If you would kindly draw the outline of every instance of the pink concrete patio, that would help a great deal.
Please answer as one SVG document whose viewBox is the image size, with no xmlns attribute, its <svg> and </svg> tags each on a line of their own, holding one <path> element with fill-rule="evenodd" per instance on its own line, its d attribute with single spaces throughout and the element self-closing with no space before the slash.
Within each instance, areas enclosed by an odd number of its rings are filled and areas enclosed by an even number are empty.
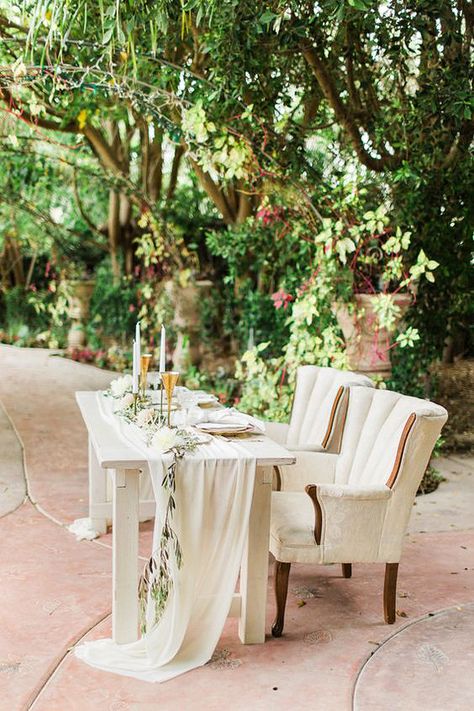
<svg viewBox="0 0 474 711">
<path fill-rule="evenodd" d="M 75 518 L 87 515 L 87 462 L 86 433 L 74 399 L 74 390 L 105 388 L 111 376 L 94 368 L 67 361 L 46 351 L 1 347 L 0 352 L 0 458 L 0 541 L 0 710 L 32 709 L 46 711 L 163 709 L 167 711 L 196 710 L 332 710 L 419 709 L 463 711 L 474 707 L 473 661 L 474 605 L 474 537 L 472 460 L 459 456 L 439 461 L 448 480 L 437 492 L 417 500 L 400 569 L 397 622 L 390 627 L 383 624 L 381 593 L 383 582 L 382 566 L 356 565 L 352 580 L 342 579 L 339 566 L 318 567 L 296 566 L 291 578 L 285 635 L 278 641 L 269 637 L 266 645 L 242 646 L 237 638 L 235 621 L 228 621 L 213 659 L 208 665 L 160 686 L 97 671 L 81 663 L 69 651 L 80 638 L 94 639 L 109 634 L 111 557 L 110 534 L 92 542 L 77 542 L 65 527 Z M 151 526 L 145 523 L 141 532 L 141 553 L 148 554 Z M 268 630 L 274 611 L 273 596 L 269 587 L 267 613 Z"/>
</svg>

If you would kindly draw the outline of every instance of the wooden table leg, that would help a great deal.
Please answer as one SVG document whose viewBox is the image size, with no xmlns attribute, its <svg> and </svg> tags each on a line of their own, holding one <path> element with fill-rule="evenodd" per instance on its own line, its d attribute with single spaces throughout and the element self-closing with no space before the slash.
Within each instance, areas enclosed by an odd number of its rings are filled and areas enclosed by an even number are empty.
<svg viewBox="0 0 474 711">
<path fill-rule="evenodd" d="M 272 467 L 257 467 L 247 541 L 245 546 L 240 577 L 241 611 L 239 623 L 239 636 L 243 644 L 256 644 L 265 642 L 265 630 L 268 574 L 269 540 L 272 482 L 273 474 Z"/>
<path fill-rule="evenodd" d="M 96 453 L 89 437 L 89 517 L 91 521 L 91 527 L 97 532 L 102 534 L 107 532 L 107 520 L 104 514 L 104 507 L 107 503 L 107 470 L 103 469 L 98 462 Z"/>
<path fill-rule="evenodd" d="M 112 635 L 115 642 L 121 644 L 137 641 L 138 635 L 138 599 L 137 595 L 138 581 L 138 544 L 139 470 L 115 470 L 113 475 L 114 479 L 113 504 L 113 568 Z"/>
</svg>

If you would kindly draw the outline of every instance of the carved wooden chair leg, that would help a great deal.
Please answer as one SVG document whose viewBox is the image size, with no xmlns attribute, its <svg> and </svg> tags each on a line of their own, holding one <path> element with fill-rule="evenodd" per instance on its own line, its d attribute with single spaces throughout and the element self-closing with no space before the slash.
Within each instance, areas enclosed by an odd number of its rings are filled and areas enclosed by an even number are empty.
<svg viewBox="0 0 474 711">
<path fill-rule="evenodd" d="M 343 563 L 341 564 L 342 568 L 342 573 L 344 578 L 351 578 L 352 574 L 352 564 L 350 563 Z"/>
<path fill-rule="evenodd" d="M 274 490 L 279 491 L 281 491 L 282 483 L 281 471 L 280 467 L 279 467 L 275 465 L 273 468 L 273 474 L 274 474 L 273 478 Z"/>
<path fill-rule="evenodd" d="M 384 616 L 386 624 L 394 624 L 396 617 L 396 592 L 398 568 L 399 564 L 397 563 L 387 563 L 385 569 L 384 594 Z"/>
<path fill-rule="evenodd" d="M 290 569 L 291 565 L 290 563 L 275 561 L 274 586 L 277 609 L 276 616 L 272 628 L 272 635 L 275 637 L 280 637 L 283 631 L 285 610 L 287 595 Z"/>
</svg>

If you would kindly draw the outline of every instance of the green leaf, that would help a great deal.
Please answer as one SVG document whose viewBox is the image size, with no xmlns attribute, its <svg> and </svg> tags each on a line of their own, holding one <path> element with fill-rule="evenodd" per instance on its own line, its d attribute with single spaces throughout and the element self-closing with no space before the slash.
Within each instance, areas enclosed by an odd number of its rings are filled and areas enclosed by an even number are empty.
<svg viewBox="0 0 474 711">
<path fill-rule="evenodd" d="M 105 32 L 102 38 L 102 43 L 103 45 L 107 45 L 110 41 L 114 32 L 114 27 L 112 24 Z"/>
<path fill-rule="evenodd" d="M 367 0 L 349 0 L 349 5 L 360 11 L 365 11 L 370 10 L 370 2 Z"/>
<path fill-rule="evenodd" d="M 278 18 L 277 14 L 272 12 L 272 11 L 267 10 L 260 16 L 259 21 L 260 24 L 267 24 L 271 23 L 274 19 Z"/>
</svg>

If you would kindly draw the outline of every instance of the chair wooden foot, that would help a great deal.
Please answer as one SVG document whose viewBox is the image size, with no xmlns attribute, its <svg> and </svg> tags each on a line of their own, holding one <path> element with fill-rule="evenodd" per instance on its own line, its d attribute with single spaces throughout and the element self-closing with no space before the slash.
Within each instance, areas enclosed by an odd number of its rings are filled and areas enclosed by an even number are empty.
<svg viewBox="0 0 474 711">
<path fill-rule="evenodd" d="M 394 624 L 396 617 L 396 592 L 398 568 L 399 564 L 397 563 L 387 563 L 385 569 L 384 592 L 384 616 L 386 624 Z"/>
<path fill-rule="evenodd" d="M 277 609 L 276 616 L 272 628 L 272 635 L 279 638 L 282 634 L 284 625 L 284 619 L 287 595 L 290 569 L 291 564 L 278 561 L 276 561 L 274 571 L 274 586 Z"/>
<path fill-rule="evenodd" d="M 343 563 L 341 564 L 342 568 L 342 573 L 344 578 L 351 578 L 352 574 L 352 564 L 350 563 Z"/>
</svg>

